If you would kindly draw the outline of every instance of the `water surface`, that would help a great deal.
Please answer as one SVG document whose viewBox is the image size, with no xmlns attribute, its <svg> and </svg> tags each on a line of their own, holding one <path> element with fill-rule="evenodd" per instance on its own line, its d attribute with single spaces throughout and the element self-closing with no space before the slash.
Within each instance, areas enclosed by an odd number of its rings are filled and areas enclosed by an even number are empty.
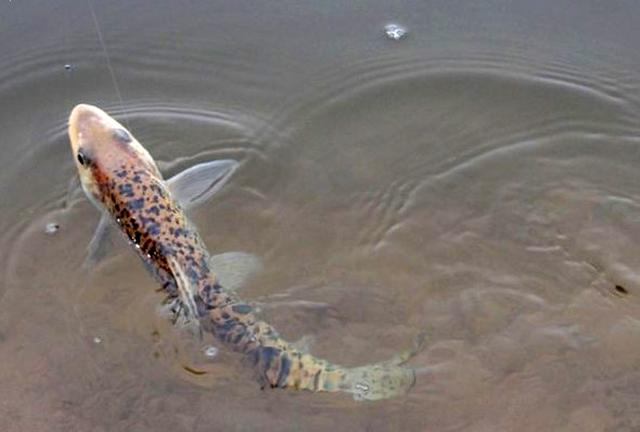
<svg viewBox="0 0 640 432">
<path fill-rule="evenodd" d="M 634 2 L 476 2 L 448 1 L 358 2 L 64 1 L 37 3 L 15 0 L 0 4 L 0 123 L 2 130 L 0 169 L 0 254 L 2 265 L 0 292 L 0 430 L 7 431 L 165 430 L 182 431 L 227 430 L 633 431 L 640 429 L 640 176 L 640 57 L 637 52 L 639 5 Z M 157 315 L 156 285 L 123 241 L 113 245 L 109 257 L 92 270 L 81 267 L 98 215 L 78 189 L 64 125 L 70 109 L 78 102 L 97 104 L 128 126 L 168 176 L 197 162 L 220 158 L 236 158 L 242 165 L 223 192 L 191 215 L 212 253 L 243 251 L 261 256 L 266 267 L 241 289 L 289 341 L 312 335 L 311 353 L 350 366 L 381 360 L 410 345 L 417 334 L 426 331 L 428 344 L 411 363 L 427 370 L 407 396 L 375 403 L 356 403 L 347 395 L 261 391 L 237 356 L 222 349 L 213 360 L 202 353 L 207 344 L 177 330 Z M 384 35 L 387 23 L 402 24 L 409 32 L 398 41 Z M 197 377 L 182 369 L 185 364 L 207 371 Z M 47 234 L 51 222 L 60 228 Z"/>
</svg>

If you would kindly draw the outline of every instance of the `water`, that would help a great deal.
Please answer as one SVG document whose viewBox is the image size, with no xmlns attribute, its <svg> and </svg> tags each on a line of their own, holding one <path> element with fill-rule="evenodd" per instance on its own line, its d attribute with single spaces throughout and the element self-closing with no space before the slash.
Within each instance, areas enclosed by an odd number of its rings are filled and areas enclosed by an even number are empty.
<svg viewBox="0 0 640 432">
<path fill-rule="evenodd" d="M 0 122 L 3 132 L 0 163 L 0 253 L 3 279 L 0 290 L 0 431 L 110 430 L 235 430 L 632 431 L 640 429 L 640 253 L 639 125 L 640 71 L 636 2 L 462 2 L 456 1 L 350 2 L 64 2 L 33 3 L 18 1 L 0 3 Z M 124 244 L 116 243 L 110 256 L 90 272 L 83 268 L 84 252 L 99 216 L 78 190 L 64 126 L 68 112 L 77 102 L 97 103 L 127 125 L 170 175 L 199 161 L 231 157 L 243 163 L 227 187 L 192 217 L 213 253 L 242 250 L 262 257 L 265 267 L 241 291 L 289 341 L 312 336 L 311 352 L 350 366 L 383 359 L 409 346 L 419 332 L 427 332 L 427 346 L 411 363 L 428 370 L 408 396 L 373 404 L 353 402 L 347 395 L 262 391 L 237 356 L 221 348 L 213 360 L 204 355 L 210 340 L 201 341 L 158 316 L 156 285 Z M 391 42 L 380 29 L 392 21 L 411 31 L 409 37 Z M 54 236 L 44 231 L 52 221 L 58 226 Z"/>
</svg>

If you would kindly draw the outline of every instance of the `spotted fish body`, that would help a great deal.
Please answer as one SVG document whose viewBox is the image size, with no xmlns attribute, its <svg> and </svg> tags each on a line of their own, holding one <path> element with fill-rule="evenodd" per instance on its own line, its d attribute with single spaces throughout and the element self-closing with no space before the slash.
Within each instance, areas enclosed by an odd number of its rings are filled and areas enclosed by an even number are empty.
<svg viewBox="0 0 640 432">
<path fill-rule="evenodd" d="M 69 120 L 69 135 L 82 186 L 89 198 L 102 210 L 111 216 L 135 248 L 149 270 L 161 284 L 169 302 L 176 304 L 176 313 L 186 319 L 196 321 L 201 329 L 212 334 L 232 350 L 243 353 L 255 371 L 262 386 L 320 391 L 340 391 L 352 393 L 356 399 L 383 399 L 405 393 L 415 382 L 415 371 L 400 365 L 411 356 L 413 352 L 406 352 L 390 361 L 353 368 L 341 367 L 298 350 L 281 338 L 271 325 L 257 319 L 251 306 L 240 300 L 234 292 L 224 289 L 209 265 L 209 254 L 196 230 L 172 195 L 155 163 L 149 154 L 122 125 L 98 108 L 82 104 L 74 107 Z"/>
</svg>

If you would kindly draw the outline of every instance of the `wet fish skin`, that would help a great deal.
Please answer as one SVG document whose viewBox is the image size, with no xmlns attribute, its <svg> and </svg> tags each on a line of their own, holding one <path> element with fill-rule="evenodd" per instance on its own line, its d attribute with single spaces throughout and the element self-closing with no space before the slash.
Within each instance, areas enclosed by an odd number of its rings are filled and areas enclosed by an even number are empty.
<svg viewBox="0 0 640 432">
<path fill-rule="evenodd" d="M 400 365 L 416 352 L 410 350 L 399 356 L 400 361 L 379 363 L 353 368 L 342 367 L 298 350 L 279 336 L 273 327 L 257 318 L 250 305 L 240 299 L 235 293 L 224 288 L 209 265 L 209 254 L 200 236 L 167 186 L 154 160 L 143 146 L 117 121 L 95 106 L 79 104 L 70 113 L 68 130 L 72 151 L 83 189 L 89 198 L 99 209 L 112 218 L 133 246 L 148 269 L 160 283 L 168 301 L 175 303 L 178 316 L 185 321 L 196 322 L 201 329 L 212 334 L 232 350 L 244 353 L 247 361 L 256 372 L 262 387 L 299 389 L 315 391 L 340 391 L 353 394 L 356 399 L 382 399 L 404 394 L 415 382 L 415 370 Z"/>
</svg>

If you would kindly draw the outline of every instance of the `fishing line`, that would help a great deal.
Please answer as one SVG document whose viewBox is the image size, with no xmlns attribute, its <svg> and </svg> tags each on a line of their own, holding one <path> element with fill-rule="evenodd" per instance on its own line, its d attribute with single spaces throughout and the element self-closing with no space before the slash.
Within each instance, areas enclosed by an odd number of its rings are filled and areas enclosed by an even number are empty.
<svg viewBox="0 0 640 432">
<path fill-rule="evenodd" d="M 106 59 L 108 69 L 118 98 L 120 103 L 121 109 L 124 113 L 124 104 L 123 100 L 113 67 L 112 66 L 109 54 L 106 45 L 104 41 L 103 35 L 99 25 L 95 11 L 92 4 L 91 0 L 87 0 L 88 5 L 94 22 L 96 33 Z M 127 118 L 125 116 L 124 120 L 128 128 L 130 128 Z"/>
</svg>

